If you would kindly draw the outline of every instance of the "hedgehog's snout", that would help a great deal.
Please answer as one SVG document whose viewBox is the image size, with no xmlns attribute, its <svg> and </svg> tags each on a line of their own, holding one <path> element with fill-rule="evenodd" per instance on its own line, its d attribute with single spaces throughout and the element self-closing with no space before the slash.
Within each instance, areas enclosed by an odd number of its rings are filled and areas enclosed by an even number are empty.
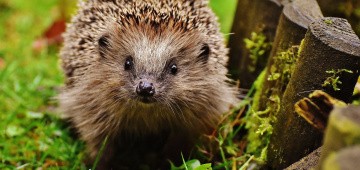
<svg viewBox="0 0 360 170">
<path fill-rule="evenodd" d="M 155 87 L 153 83 L 147 80 L 141 80 L 138 84 L 136 88 L 136 93 L 141 97 L 147 98 L 152 97 L 155 93 Z"/>
</svg>

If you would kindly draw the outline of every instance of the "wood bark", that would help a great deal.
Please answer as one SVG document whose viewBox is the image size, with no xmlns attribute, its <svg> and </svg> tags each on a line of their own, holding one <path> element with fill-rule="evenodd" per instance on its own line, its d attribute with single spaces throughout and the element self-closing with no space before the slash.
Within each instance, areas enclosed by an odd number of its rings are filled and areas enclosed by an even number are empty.
<svg viewBox="0 0 360 170">
<path fill-rule="evenodd" d="M 250 88 L 252 84 L 261 71 L 266 65 L 266 60 L 261 62 L 257 62 L 255 67 L 255 71 L 250 71 L 248 67 L 251 65 L 251 59 L 249 56 L 249 52 L 246 48 L 246 45 L 244 41 L 245 38 L 250 38 L 252 32 L 262 32 L 266 37 L 268 42 L 272 42 L 274 39 L 276 28 L 282 9 L 283 5 L 281 0 L 242 0 L 238 2 L 236 13 L 233 24 L 232 31 L 233 35 L 230 35 L 229 42 L 230 53 L 229 54 L 229 65 L 228 63 L 229 70 L 234 79 L 240 79 L 240 87 L 245 88 Z"/>
<path fill-rule="evenodd" d="M 360 145 L 360 106 L 355 106 L 351 105 L 346 107 L 336 107 L 332 112 L 330 116 L 329 123 L 325 133 L 324 143 L 320 160 L 320 169 L 324 169 L 325 160 L 334 153 L 337 152 L 343 148 L 350 146 L 356 145 Z M 360 152 L 357 153 L 360 155 Z M 336 162 L 339 163 L 341 162 Z"/>
<path fill-rule="evenodd" d="M 262 87 L 261 92 L 259 103 L 259 108 L 254 108 L 257 110 L 265 110 L 268 104 L 270 96 L 275 95 L 279 96 L 281 100 L 281 98 L 286 86 L 288 82 L 285 77 L 281 77 L 275 80 L 270 80 L 269 77 L 271 74 L 278 73 L 282 76 L 287 76 L 283 74 L 283 68 L 280 67 L 284 65 L 278 64 L 279 63 L 274 64 L 275 60 L 279 60 L 279 55 L 295 45 L 300 45 L 301 41 L 304 37 L 308 28 L 309 24 L 313 22 L 318 19 L 322 18 L 323 16 L 319 7 L 316 0 L 296 0 L 292 2 L 287 4 L 286 4 L 280 17 L 279 24 L 277 28 L 276 34 L 272 49 L 267 66 L 264 83 Z"/>
<path fill-rule="evenodd" d="M 278 121 L 273 125 L 273 133 L 271 137 L 268 152 L 268 164 L 275 169 L 281 169 L 286 167 L 295 162 L 320 146 L 322 139 L 322 134 L 294 112 L 294 104 L 301 99 L 307 96 L 315 90 L 321 90 L 338 99 L 348 102 L 350 99 L 359 75 L 360 63 L 360 41 L 345 19 L 335 18 L 323 18 L 311 24 L 306 34 L 301 50 L 300 55 L 290 81 L 285 91 L 281 104 L 280 112 L 276 116 Z M 334 81 L 330 85 L 326 85 L 326 81 L 330 79 Z M 330 69 L 334 71 L 334 74 L 329 73 Z"/>
</svg>

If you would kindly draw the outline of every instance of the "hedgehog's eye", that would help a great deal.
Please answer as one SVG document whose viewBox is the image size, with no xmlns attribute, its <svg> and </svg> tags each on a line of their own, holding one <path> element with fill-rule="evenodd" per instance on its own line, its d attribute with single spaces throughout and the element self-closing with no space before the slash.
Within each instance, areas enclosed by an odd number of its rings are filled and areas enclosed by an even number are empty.
<svg viewBox="0 0 360 170">
<path fill-rule="evenodd" d="M 133 62 L 131 58 L 132 57 L 128 57 L 125 62 L 124 67 L 125 70 L 131 70 L 133 66 Z"/>
<path fill-rule="evenodd" d="M 170 64 L 170 70 L 171 74 L 175 75 L 178 71 L 177 65 L 176 64 L 172 64 L 171 66 Z"/>
</svg>

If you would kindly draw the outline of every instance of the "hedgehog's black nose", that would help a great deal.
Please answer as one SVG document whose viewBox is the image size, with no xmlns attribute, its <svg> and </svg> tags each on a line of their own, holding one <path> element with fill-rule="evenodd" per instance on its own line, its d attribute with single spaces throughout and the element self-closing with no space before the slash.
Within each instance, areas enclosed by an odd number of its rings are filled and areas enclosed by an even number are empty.
<svg viewBox="0 0 360 170">
<path fill-rule="evenodd" d="M 144 81 L 140 81 L 140 82 L 137 87 L 136 90 L 137 94 L 143 97 L 150 97 L 154 95 L 155 93 L 155 86 L 154 88 L 153 83 L 148 82 Z"/>
</svg>

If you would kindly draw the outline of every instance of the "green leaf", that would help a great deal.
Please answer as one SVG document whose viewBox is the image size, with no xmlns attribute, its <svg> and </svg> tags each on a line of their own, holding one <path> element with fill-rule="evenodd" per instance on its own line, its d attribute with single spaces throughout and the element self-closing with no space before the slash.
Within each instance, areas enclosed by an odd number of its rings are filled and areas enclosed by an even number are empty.
<svg viewBox="0 0 360 170">
<path fill-rule="evenodd" d="M 195 159 L 193 159 L 188 161 L 187 161 L 182 164 L 181 166 L 177 167 L 171 162 L 170 161 L 171 166 L 171 170 L 209 170 L 213 169 L 211 167 L 211 163 L 203 164 L 201 164 L 199 160 Z"/>
<path fill-rule="evenodd" d="M 270 81 L 276 80 L 280 78 L 281 74 L 279 73 L 273 73 L 270 75 L 269 76 L 267 80 Z"/>
<path fill-rule="evenodd" d="M 13 137 L 22 135 L 25 131 L 24 129 L 18 126 L 14 125 L 9 125 L 6 129 L 6 133 L 9 137 Z"/>
<path fill-rule="evenodd" d="M 206 163 L 208 164 L 203 164 L 195 168 L 194 170 L 212 170 L 211 163 Z"/>
<path fill-rule="evenodd" d="M 27 112 L 26 113 L 26 117 L 30 119 L 40 119 L 44 117 L 44 114 L 40 112 L 35 112 L 29 111 Z"/>
</svg>

